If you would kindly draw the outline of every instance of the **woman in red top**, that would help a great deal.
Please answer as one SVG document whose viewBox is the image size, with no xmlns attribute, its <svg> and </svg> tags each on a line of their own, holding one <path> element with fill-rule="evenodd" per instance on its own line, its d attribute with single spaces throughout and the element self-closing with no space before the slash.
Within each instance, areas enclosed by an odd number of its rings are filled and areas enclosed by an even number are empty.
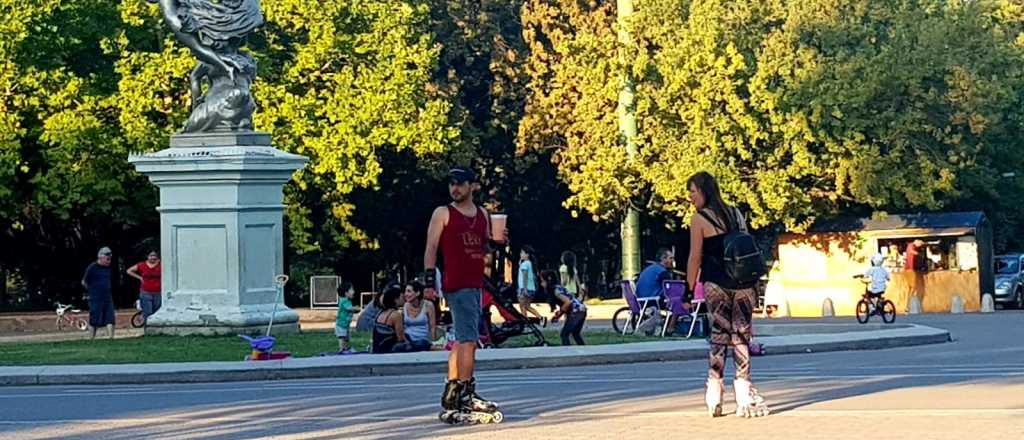
<svg viewBox="0 0 1024 440">
<path fill-rule="evenodd" d="M 158 253 L 154 250 L 149 253 L 146 260 L 130 267 L 127 271 L 128 275 L 141 281 L 140 292 L 140 301 L 144 317 L 148 317 L 160 309 L 162 301 L 161 292 L 161 265 Z"/>
</svg>

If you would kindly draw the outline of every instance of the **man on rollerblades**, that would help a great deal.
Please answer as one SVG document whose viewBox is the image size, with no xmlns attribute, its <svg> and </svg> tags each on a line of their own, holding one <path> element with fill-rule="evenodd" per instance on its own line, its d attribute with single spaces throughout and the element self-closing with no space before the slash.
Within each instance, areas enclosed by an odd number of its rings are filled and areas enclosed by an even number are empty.
<svg viewBox="0 0 1024 440">
<path fill-rule="evenodd" d="M 442 412 L 438 415 L 443 422 L 455 424 L 500 423 L 503 417 L 496 404 L 480 397 L 475 390 L 476 383 L 473 375 L 480 323 L 481 297 L 484 275 L 484 260 L 491 237 L 488 213 L 474 203 L 473 194 L 479 187 L 476 174 L 469 168 L 457 167 L 450 170 L 448 185 L 452 203 L 435 209 L 428 228 L 424 265 L 425 294 L 430 296 L 436 284 L 436 266 L 438 249 L 441 253 L 444 266 L 441 286 L 452 315 L 453 330 L 456 341 L 449 356 L 447 382 L 441 398 Z"/>
</svg>

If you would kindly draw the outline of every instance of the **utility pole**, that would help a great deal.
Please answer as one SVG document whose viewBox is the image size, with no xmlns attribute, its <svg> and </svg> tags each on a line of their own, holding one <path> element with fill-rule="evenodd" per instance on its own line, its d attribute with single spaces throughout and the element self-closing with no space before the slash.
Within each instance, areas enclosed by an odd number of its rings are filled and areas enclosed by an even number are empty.
<svg viewBox="0 0 1024 440">
<path fill-rule="evenodd" d="M 625 216 L 620 226 L 621 248 L 621 261 L 622 279 L 632 279 L 641 271 L 640 238 L 640 225 L 639 212 L 631 205 L 626 207 Z M 634 159 L 638 152 L 636 143 L 637 129 L 635 110 L 635 85 L 627 69 L 620 80 L 620 89 L 617 109 L 620 138 L 624 145 L 630 160 Z M 618 38 L 619 45 L 618 54 L 620 62 L 623 66 L 627 65 L 627 46 L 632 43 L 632 37 L 627 27 L 627 22 L 634 12 L 633 0 L 617 0 Z"/>
</svg>

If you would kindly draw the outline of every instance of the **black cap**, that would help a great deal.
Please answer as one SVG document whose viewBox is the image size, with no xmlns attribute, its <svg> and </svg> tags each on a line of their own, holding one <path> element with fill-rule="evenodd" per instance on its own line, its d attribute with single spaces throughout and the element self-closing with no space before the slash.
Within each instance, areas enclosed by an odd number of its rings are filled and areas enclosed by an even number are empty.
<svg viewBox="0 0 1024 440">
<path fill-rule="evenodd" d="M 472 183 L 477 181 L 477 175 L 473 170 L 467 167 L 454 167 L 449 172 L 448 180 L 450 182 L 459 184 L 468 182 Z"/>
</svg>

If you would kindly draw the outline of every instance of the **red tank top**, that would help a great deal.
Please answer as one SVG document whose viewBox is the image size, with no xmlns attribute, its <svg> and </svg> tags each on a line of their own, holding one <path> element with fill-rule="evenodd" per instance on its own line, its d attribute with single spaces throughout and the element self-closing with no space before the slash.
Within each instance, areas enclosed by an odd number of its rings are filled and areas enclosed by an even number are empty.
<svg viewBox="0 0 1024 440">
<path fill-rule="evenodd" d="M 484 275 L 484 262 L 487 222 L 482 210 L 477 207 L 477 214 L 473 217 L 467 217 L 454 207 L 448 205 L 449 217 L 448 222 L 442 232 L 440 242 L 440 248 L 444 264 L 444 268 L 442 276 L 442 289 L 446 293 L 469 288 L 482 288 Z"/>
</svg>

